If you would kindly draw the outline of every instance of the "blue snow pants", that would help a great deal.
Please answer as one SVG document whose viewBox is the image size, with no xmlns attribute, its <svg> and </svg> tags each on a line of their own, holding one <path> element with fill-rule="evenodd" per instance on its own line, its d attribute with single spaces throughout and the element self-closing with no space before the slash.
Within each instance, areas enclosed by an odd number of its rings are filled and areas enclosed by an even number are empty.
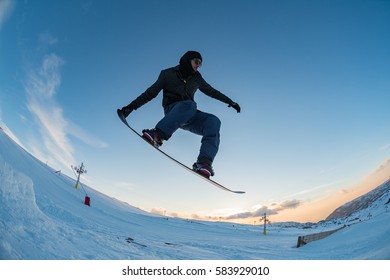
<svg viewBox="0 0 390 280">
<path fill-rule="evenodd" d="M 165 107 L 164 110 L 165 116 L 157 123 L 156 128 L 161 130 L 165 136 L 165 140 L 168 140 L 177 129 L 180 128 L 202 136 L 200 150 L 198 158 L 198 162 L 207 162 L 212 163 L 218 151 L 220 140 L 220 132 L 221 123 L 219 119 L 214 115 L 197 110 L 197 104 L 191 100 L 182 101 L 176 102 Z"/>
</svg>

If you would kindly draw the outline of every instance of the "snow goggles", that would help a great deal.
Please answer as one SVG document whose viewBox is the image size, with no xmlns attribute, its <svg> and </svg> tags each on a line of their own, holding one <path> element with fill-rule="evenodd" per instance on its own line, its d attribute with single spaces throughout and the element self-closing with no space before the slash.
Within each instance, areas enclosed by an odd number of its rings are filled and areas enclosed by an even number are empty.
<svg viewBox="0 0 390 280">
<path fill-rule="evenodd" d="M 196 65 L 200 67 L 202 64 L 202 60 L 198 58 L 194 58 L 193 60 Z"/>
</svg>

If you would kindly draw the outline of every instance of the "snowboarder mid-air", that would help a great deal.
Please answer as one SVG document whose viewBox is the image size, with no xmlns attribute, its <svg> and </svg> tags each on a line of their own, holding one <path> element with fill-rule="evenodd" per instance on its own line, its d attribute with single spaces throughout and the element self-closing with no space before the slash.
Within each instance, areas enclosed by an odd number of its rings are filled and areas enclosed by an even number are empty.
<svg viewBox="0 0 390 280">
<path fill-rule="evenodd" d="M 125 119 L 134 110 L 136 110 L 157 96 L 162 89 L 163 91 L 163 99 L 162 103 L 165 115 L 156 125 L 154 129 L 146 129 L 142 131 L 142 137 L 157 148 L 162 145 L 164 140 L 168 140 L 177 129 L 180 128 L 202 136 L 200 151 L 197 160 L 193 165 L 193 170 L 207 178 L 214 175 L 212 164 L 217 153 L 220 141 L 220 128 L 221 122 L 215 115 L 198 110 L 194 97 L 195 93 L 198 89 L 205 94 L 211 97 L 227 104 L 239 113 L 241 109 L 239 105 L 228 97 L 208 84 L 203 78 L 198 69 L 202 64 L 202 57 L 200 53 L 196 51 L 188 51 L 180 58 L 179 65 L 161 71 L 157 81 L 153 84 L 143 93 L 128 105 L 119 110 Z"/>
</svg>

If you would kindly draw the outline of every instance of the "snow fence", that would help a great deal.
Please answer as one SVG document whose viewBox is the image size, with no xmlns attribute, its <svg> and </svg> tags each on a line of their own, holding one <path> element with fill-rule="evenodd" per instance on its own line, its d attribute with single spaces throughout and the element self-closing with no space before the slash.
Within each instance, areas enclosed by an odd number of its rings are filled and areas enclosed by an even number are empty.
<svg viewBox="0 0 390 280">
<path fill-rule="evenodd" d="M 297 247 L 300 247 L 310 242 L 319 240 L 324 238 L 346 227 L 345 224 L 344 226 L 337 229 L 323 232 L 312 234 L 304 236 L 299 236 L 298 239 L 297 243 Z"/>
</svg>

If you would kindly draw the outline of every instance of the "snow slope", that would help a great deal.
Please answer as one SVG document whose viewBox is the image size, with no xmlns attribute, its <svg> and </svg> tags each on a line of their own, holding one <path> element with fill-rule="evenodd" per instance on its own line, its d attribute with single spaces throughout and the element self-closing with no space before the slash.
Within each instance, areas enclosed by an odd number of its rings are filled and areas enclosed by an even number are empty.
<svg viewBox="0 0 390 280">
<path fill-rule="evenodd" d="M 52 169 L 36 159 L 15 143 L 0 128 L 0 259 L 15 259 L 19 260 L 36 259 L 67 259 L 164 259 L 168 260 L 181 259 L 267 259 L 271 260 L 340 259 L 390 259 L 390 214 L 387 210 L 389 195 L 388 191 L 368 208 L 344 219 L 336 219 L 316 224 L 280 223 L 268 226 L 266 237 L 261 226 L 254 226 L 167 218 L 150 214 L 98 192 L 88 187 L 84 187 L 91 198 L 91 208 L 83 204 L 85 194 L 82 189 L 75 190 L 75 180 L 59 174 Z M 322 240 L 311 243 L 296 249 L 297 236 L 335 229 L 346 223 L 356 223 Z"/>
</svg>

